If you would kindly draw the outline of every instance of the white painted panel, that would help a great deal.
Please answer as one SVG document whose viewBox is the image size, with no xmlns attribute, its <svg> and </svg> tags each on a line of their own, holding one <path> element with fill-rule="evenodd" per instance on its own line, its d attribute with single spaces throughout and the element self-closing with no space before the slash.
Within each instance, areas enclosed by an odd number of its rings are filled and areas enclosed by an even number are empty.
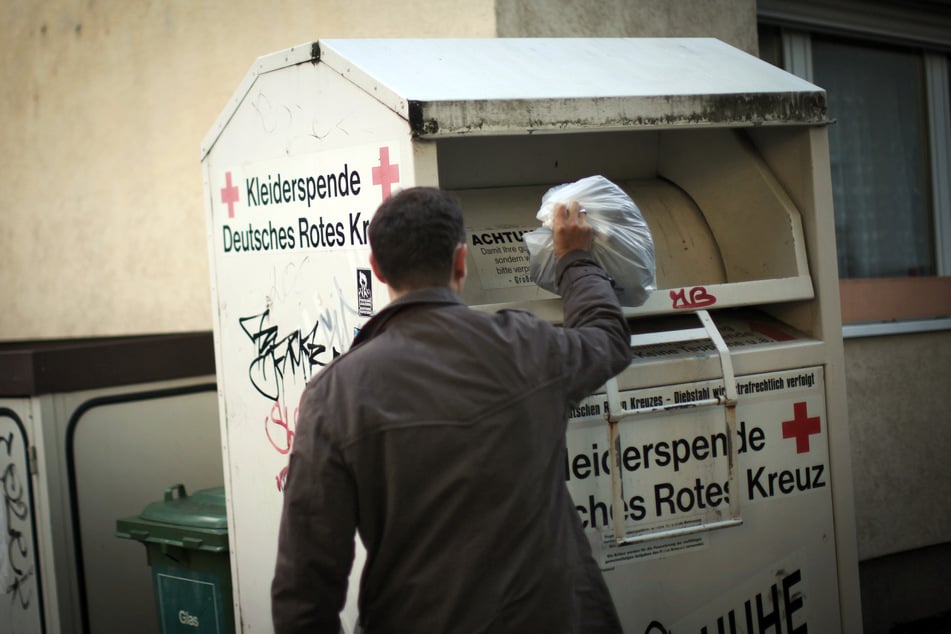
<svg viewBox="0 0 951 634">
<path fill-rule="evenodd" d="M 831 423 L 826 417 L 824 373 L 821 366 L 736 377 L 739 394 L 737 408 L 738 492 L 727 490 L 722 408 L 696 409 L 689 404 L 722 387 L 722 380 L 630 389 L 620 394 L 631 411 L 662 405 L 683 405 L 683 409 L 626 418 L 621 424 L 621 449 L 628 533 L 634 533 L 675 526 L 688 526 L 705 516 L 729 513 L 728 496 L 739 495 L 742 525 L 676 538 L 616 547 L 610 523 L 611 489 L 603 393 L 587 398 L 575 410 L 569 425 L 566 480 L 622 618 L 625 631 L 636 632 L 765 631 L 790 632 L 801 626 L 820 633 L 839 630 L 839 605 L 827 429 Z M 718 629 L 718 618 L 729 624 L 730 614 L 743 629 Z M 746 602 L 750 604 L 752 629 L 747 630 Z"/>
<path fill-rule="evenodd" d="M 158 631 L 151 572 L 143 543 L 115 537 L 116 519 L 139 515 L 148 503 L 162 501 L 165 489 L 182 482 L 189 493 L 223 485 L 223 473 L 218 426 L 217 395 L 209 381 L 208 388 L 195 393 L 175 394 L 174 390 L 160 397 L 149 389 L 127 392 L 123 401 L 86 408 L 89 399 L 80 403 L 80 415 L 73 418 L 72 443 L 86 602 L 90 634 L 107 634 L 119 628 L 144 634 Z M 130 600 L 117 601 L 119 596 Z"/>
<path fill-rule="evenodd" d="M 0 630 L 13 634 L 38 634 L 42 631 L 42 590 L 40 582 L 41 568 L 36 534 L 37 526 L 36 510 L 28 459 L 32 421 L 28 399 L 0 400 Z"/>
<path fill-rule="evenodd" d="M 246 632 L 271 630 L 270 596 L 288 455 L 297 421 L 299 399 L 307 381 L 336 356 L 346 351 L 358 329 L 389 300 L 386 290 L 370 273 L 366 226 L 385 194 L 412 185 L 428 154 L 415 152 L 406 122 L 326 66 L 307 62 L 258 75 L 205 160 L 209 245 L 215 299 L 216 349 L 221 408 L 236 619 Z"/>
</svg>

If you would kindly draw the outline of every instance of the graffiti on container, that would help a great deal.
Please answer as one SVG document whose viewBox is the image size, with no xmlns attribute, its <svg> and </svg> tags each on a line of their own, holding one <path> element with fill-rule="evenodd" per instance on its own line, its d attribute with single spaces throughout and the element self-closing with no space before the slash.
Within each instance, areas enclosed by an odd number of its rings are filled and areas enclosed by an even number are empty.
<svg viewBox="0 0 951 634">
<path fill-rule="evenodd" d="M 265 418 L 265 430 L 270 445 L 281 454 L 289 454 L 294 434 L 292 430 L 296 425 L 297 416 L 299 412 L 299 407 L 295 407 L 293 411 L 293 418 L 289 417 L 288 406 L 275 401 L 269 413 Z"/>
<path fill-rule="evenodd" d="M 270 309 L 266 309 L 262 313 L 238 319 L 242 329 L 255 346 L 256 355 L 250 363 L 248 373 L 250 382 L 259 393 L 270 400 L 277 401 L 281 400 L 285 377 L 299 375 L 305 383 L 314 374 L 314 368 L 326 365 L 330 361 L 326 358 L 327 346 L 317 341 L 321 323 L 317 321 L 307 332 L 297 329 L 282 337 L 278 325 L 270 325 Z M 332 358 L 338 356 L 339 352 L 334 348 Z"/>
<path fill-rule="evenodd" d="M 715 304 L 717 300 L 715 296 L 711 294 L 702 285 L 689 289 L 689 296 L 686 288 L 682 288 L 676 291 L 672 290 L 669 293 L 672 303 L 672 309 L 694 309 L 703 308 Z"/>
<path fill-rule="evenodd" d="M 304 320 L 306 327 L 282 330 L 272 312 L 275 301 L 289 301 L 288 297 L 275 292 L 267 301 L 266 307 L 261 311 L 238 320 L 242 330 L 254 347 L 252 357 L 248 367 L 248 378 L 255 390 L 268 401 L 264 422 L 264 434 L 270 447 L 282 455 L 290 453 L 299 412 L 297 402 L 304 385 L 320 370 L 341 354 L 349 345 L 353 329 L 348 327 L 349 319 L 357 317 L 357 309 L 341 299 L 339 305 L 320 310 L 315 320 Z M 275 477 L 277 489 L 282 492 L 287 474 L 286 466 Z M 342 296 L 336 283 L 337 297 Z"/>
<path fill-rule="evenodd" d="M 286 485 L 286 481 L 288 473 L 289 468 L 286 466 L 280 470 L 278 474 L 275 478 L 277 486 L 278 491 L 281 492 L 283 491 Z"/>
<path fill-rule="evenodd" d="M 0 577 L 4 594 L 10 595 L 11 604 L 25 610 L 30 608 L 32 600 L 31 582 L 35 574 L 30 553 L 28 535 L 23 532 L 29 529 L 29 506 L 26 497 L 26 481 L 19 476 L 16 463 L 12 460 L 13 444 L 13 431 L 5 437 L 0 436 L 0 458 L 6 458 L 6 464 L 0 472 L 0 493 L 2 493 L 5 534 L 2 541 L 5 547 L 4 551 L 0 556 Z"/>
<path fill-rule="evenodd" d="M 248 366 L 248 378 L 255 390 L 269 401 L 269 409 L 264 418 L 264 431 L 269 445 L 281 455 L 290 453 L 299 407 L 288 405 L 286 380 L 293 379 L 302 386 L 322 367 L 341 354 L 336 346 L 328 353 L 327 345 L 317 340 L 326 328 L 321 328 L 323 322 L 319 320 L 306 330 L 297 329 L 281 337 L 278 326 L 270 324 L 270 308 L 261 313 L 239 319 L 242 329 L 255 346 L 255 355 Z M 278 490 L 283 490 L 286 473 L 286 468 L 275 477 Z"/>
</svg>

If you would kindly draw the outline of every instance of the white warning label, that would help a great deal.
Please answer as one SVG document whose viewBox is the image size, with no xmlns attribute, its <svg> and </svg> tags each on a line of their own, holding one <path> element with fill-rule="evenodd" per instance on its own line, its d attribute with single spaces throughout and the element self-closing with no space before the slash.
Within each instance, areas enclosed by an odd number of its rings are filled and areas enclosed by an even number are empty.
<svg viewBox="0 0 951 634">
<path fill-rule="evenodd" d="M 469 242 L 469 252 L 477 270 L 482 287 L 486 290 L 524 286 L 534 286 L 529 274 L 529 253 L 523 241 L 522 236 L 533 229 L 524 227 L 508 226 L 485 228 L 468 228 Z"/>
</svg>

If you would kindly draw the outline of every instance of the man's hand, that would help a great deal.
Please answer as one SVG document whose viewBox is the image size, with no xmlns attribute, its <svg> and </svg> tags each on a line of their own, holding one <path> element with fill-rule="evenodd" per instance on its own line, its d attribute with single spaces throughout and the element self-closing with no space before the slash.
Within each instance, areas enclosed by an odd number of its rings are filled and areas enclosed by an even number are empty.
<svg viewBox="0 0 951 634">
<path fill-rule="evenodd" d="M 556 204 L 553 211 L 553 222 L 552 226 L 554 255 L 559 258 L 574 250 L 590 250 L 594 234 L 593 229 L 587 222 L 586 211 L 582 210 L 578 202 L 572 200 L 567 206 L 562 203 Z"/>
</svg>

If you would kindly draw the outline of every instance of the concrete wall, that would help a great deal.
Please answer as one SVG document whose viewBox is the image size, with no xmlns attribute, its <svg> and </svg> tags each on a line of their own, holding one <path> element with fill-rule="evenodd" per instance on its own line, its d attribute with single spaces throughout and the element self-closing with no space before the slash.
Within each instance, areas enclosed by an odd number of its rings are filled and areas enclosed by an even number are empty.
<svg viewBox="0 0 951 634">
<path fill-rule="evenodd" d="M 257 56 L 323 37 L 490 37 L 496 35 L 493 0 L 408 0 L 382 3 L 369 0 L 290 0 L 274 3 L 239 0 L 220 2 L 86 0 L 39 0 L 6 3 L 0 34 L 5 49 L 0 68 L 0 149 L 0 283 L 4 305 L 0 313 L 0 340 L 211 330 L 211 305 L 199 149 L 202 140 Z"/>
<path fill-rule="evenodd" d="M 290 0 L 278 4 L 239 0 L 232 2 L 42 0 L 8 4 L 0 32 L 6 51 L 0 66 L 0 148 L 0 284 L 6 305 L 0 312 L 0 340 L 174 332 L 211 329 L 211 308 L 198 146 L 257 56 L 322 37 L 419 37 L 713 35 L 747 50 L 756 50 L 754 0 L 671 3 L 658 1 L 474 0 L 408 0 L 382 3 L 365 0 Z"/>
<path fill-rule="evenodd" d="M 561 0 L 497 0 L 498 36 L 506 37 L 715 37 L 752 54 L 757 55 L 756 6 L 755 0 L 699 0 L 674 2 L 659 0 L 585 0 L 581 1 Z"/>
<path fill-rule="evenodd" d="M 860 560 L 865 560 L 944 543 L 951 543 L 951 468 L 947 465 L 951 451 L 951 417 L 947 414 L 946 400 L 951 378 L 951 332 L 937 332 L 846 340 L 845 350 L 851 445 Z"/>
<path fill-rule="evenodd" d="M 951 626 L 951 593 L 947 592 L 951 566 L 951 470 L 947 465 L 951 449 L 951 421 L 945 403 L 951 379 L 951 331 L 848 339 L 845 343 L 846 375 L 861 591 L 865 634 L 948 631 Z"/>
</svg>

